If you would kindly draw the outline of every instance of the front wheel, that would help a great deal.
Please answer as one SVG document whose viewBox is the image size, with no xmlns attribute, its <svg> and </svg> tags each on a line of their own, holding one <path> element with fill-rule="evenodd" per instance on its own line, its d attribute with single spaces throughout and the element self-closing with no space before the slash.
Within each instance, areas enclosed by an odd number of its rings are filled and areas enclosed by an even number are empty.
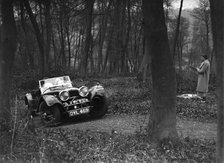
<svg viewBox="0 0 224 163">
<path fill-rule="evenodd" d="M 56 105 L 50 106 L 52 107 L 47 106 L 46 102 L 45 101 L 41 102 L 41 103 L 39 107 L 39 110 L 42 122 L 44 126 L 50 126 L 58 124 L 61 120 L 61 114 L 60 109 L 59 107 L 61 106 Z"/>
<path fill-rule="evenodd" d="M 102 117 L 106 114 L 107 110 L 106 97 L 102 96 L 95 96 L 94 98 L 93 96 L 92 103 L 92 108 L 90 112 L 90 116 L 93 118 L 100 118 Z"/>
</svg>

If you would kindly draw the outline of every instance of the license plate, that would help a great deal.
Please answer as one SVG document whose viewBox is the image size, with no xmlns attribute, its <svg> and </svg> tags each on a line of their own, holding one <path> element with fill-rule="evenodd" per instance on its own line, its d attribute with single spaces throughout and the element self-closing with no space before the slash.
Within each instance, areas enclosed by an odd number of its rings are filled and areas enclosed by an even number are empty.
<svg viewBox="0 0 224 163">
<path fill-rule="evenodd" d="M 74 116 L 84 114 L 89 113 L 90 109 L 89 111 L 89 107 L 90 106 L 86 107 L 76 110 L 73 110 L 69 111 L 69 116 Z"/>
<path fill-rule="evenodd" d="M 89 100 L 85 98 L 83 99 L 74 100 L 72 103 L 75 105 L 80 104 L 81 104 L 89 102 Z"/>
</svg>

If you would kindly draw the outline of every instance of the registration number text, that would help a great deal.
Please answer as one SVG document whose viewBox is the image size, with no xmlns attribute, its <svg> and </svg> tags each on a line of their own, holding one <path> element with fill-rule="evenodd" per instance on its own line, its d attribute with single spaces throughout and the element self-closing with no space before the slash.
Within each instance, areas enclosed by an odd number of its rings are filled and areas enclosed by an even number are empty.
<svg viewBox="0 0 224 163">
<path fill-rule="evenodd" d="M 89 113 L 89 107 L 86 107 L 76 110 L 69 111 L 69 116 L 74 116 L 84 114 Z"/>
</svg>

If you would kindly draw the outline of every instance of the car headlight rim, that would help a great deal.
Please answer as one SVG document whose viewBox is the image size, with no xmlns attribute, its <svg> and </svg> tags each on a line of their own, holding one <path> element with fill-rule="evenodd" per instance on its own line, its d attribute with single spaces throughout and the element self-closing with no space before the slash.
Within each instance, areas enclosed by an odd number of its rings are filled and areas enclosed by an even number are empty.
<svg viewBox="0 0 224 163">
<path fill-rule="evenodd" d="M 59 93 L 59 97 L 61 101 L 67 101 L 69 98 L 69 92 L 64 90 Z"/>
<path fill-rule="evenodd" d="M 83 86 L 79 88 L 79 94 L 81 97 L 85 97 L 88 96 L 89 92 L 89 91 L 88 87 L 84 86 Z"/>
</svg>

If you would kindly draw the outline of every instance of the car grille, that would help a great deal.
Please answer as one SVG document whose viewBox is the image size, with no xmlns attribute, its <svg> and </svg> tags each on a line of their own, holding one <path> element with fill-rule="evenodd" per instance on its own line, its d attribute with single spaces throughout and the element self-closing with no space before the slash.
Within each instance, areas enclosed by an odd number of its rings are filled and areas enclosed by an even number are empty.
<svg viewBox="0 0 224 163">
<path fill-rule="evenodd" d="M 70 90 L 69 92 L 69 96 L 72 97 L 77 96 L 75 97 L 79 96 L 79 91 L 77 90 Z"/>
</svg>

